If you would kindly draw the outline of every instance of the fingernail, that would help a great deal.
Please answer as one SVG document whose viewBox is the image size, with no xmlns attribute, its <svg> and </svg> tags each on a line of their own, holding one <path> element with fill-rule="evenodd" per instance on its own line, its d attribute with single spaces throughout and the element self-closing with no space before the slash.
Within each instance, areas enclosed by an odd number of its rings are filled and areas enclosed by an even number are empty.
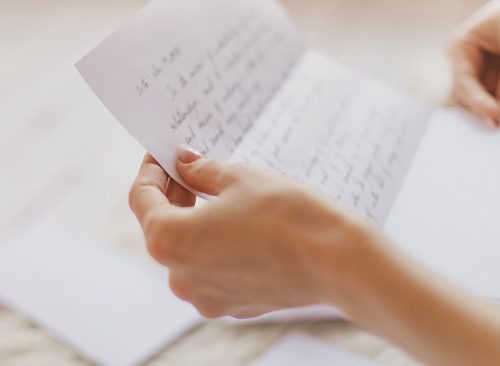
<svg viewBox="0 0 500 366">
<path fill-rule="evenodd" d="M 199 152 L 190 146 L 188 145 L 180 145 L 177 150 L 177 156 L 180 162 L 184 164 L 189 164 L 201 158 L 203 158 L 203 155 Z"/>
<path fill-rule="evenodd" d="M 491 129 L 496 129 L 498 128 L 498 124 L 491 118 L 488 117 L 484 119 L 486 126 Z"/>
</svg>

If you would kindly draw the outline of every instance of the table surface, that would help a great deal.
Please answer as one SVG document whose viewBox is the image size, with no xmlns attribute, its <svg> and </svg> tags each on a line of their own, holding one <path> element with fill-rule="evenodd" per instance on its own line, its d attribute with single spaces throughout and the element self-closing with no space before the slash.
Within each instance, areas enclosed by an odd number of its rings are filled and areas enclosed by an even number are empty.
<svg viewBox="0 0 500 366">
<path fill-rule="evenodd" d="M 145 256 L 142 235 L 128 207 L 127 194 L 144 151 L 123 131 L 80 79 L 72 65 L 76 61 L 127 18 L 145 4 L 146 0 L 15 0 L 0 0 L 0 138 L 2 176 L 0 180 L 0 233 L 28 218 L 43 214 L 50 214 L 136 256 Z M 334 58 L 400 87 L 427 101 L 438 103 L 445 99 L 449 84 L 449 70 L 443 49 L 449 34 L 456 24 L 482 4 L 484 0 L 411 1 L 407 0 L 282 0 L 285 6 L 311 46 L 321 49 Z M 246 365 L 285 333 L 296 330 L 319 337 L 387 365 L 415 365 L 409 357 L 382 340 L 344 322 L 325 322 L 238 326 L 212 321 L 201 325 L 157 355 L 146 365 Z M 89 365 L 89 362 L 13 311 L 0 306 L 0 364 L 5 365 Z"/>
</svg>

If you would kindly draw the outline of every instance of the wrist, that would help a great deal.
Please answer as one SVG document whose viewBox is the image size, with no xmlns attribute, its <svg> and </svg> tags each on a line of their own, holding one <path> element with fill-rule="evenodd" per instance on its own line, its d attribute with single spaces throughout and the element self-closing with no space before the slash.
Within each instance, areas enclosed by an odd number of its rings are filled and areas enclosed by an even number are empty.
<svg viewBox="0 0 500 366">
<path fill-rule="evenodd" d="M 500 350 L 495 345 L 500 336 L 500 322 L 485 304 L 463 293 L 445 281 L 440 279 L 411 259 L 395 246 L 377 229 L 329 206 L 319 205 L 313 221 L 313 230 L 297 230 L 288 242 L 295 243 L 292 247 L 298 250 L 299 266 L 295 267 L 303 270 L 300 277 L 304 286 L 299 286 L 301 299 L 305 300 L 304 305 L 314 303 L 328 303 L 343 311 L 346 316 L 359 325 L 389 340 L 428 364 L 449 365 L 491 364 L 485 360 L 500 360 Z"/>
<path fill-rule="evenodd" d="M 367 228 L 359 230 L 357 242 L 341 252 L 333 250 L 328 255 L 324 255 L 322 274 L 325 285 L 323 289 L 324 302 L 329 303 L 343 311 L 346 316 L 359 325 L 389 340 L 428 364 L 449 365 L 487 364 L 484 360 L 500 360 L 500 352 L 493 341 L 500 337 L 500 322 L 489 306 L 440 279 L 412 260 L 386 239 L 376 230 Z M 436 345 L 443 351 L 438 354 L 434 352 Z"/>
<path fill-rule="evenodd" d="M 380 296 L 380 289 L 384 288 L 389 272 L 395 272 L 393 264 L 394 259 L 391 254 L 393 247 L 381 232 L 370 225 L 355 218 L 347 217 L 342 218 L 334 217 L 328 230 L 322 231 L 327 233 L 318 241 L 309 246 L 310 251 L 309 256 L 315 271 L 316 283 L 322 284 L 317 291 L 321 302 L 330 304 L 340 309 L 347 315 L 352 318 L 361 312 Z"/>
<path fill-rule="evenodd" d="M 344 227 L 346 240 L 340 245 L 330 245 L 333 249 L 323 255 L 321 268 L 324 286 L 322 290 L 323 301 L 340 309 L 348 318 L 362 326 L 375 330 L 379 324 L 374 324 L 374 319 L 381 319 L 394 304 L 395 298 L 409 298 L 408 289 L 420 287 L 420 269 L 375 226 L 350 218 Z"/>
</svg>

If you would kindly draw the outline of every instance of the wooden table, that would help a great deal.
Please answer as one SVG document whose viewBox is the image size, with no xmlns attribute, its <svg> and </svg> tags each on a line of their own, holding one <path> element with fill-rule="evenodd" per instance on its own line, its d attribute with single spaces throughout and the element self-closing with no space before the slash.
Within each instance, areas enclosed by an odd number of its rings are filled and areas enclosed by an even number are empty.
<svg viewBox="0 0 500 366">
<path fill-rule="evenodd" d="M 142 235 L 128 207 L 127 194 L 144 151 L 122 129 L 93 95 L 71 65 L 124 20 L 145 4 L 146 0 L 15 0 L 0 0 L 0 164 L 2 171 L 0 182 L 0 233 L 30 217 L 48 213 L 70 224 L 75 225 L 133 255 L 145 257 Z M 445 96 L 449 83 L 447 63 L 443 51 L 445 40 L 454 25 L 485 0 L 410 1 L 406 0 L 283 0 L 308 42 L 340 60 L 405 89 L 426 100 L 439 103 Z M 298 330 L 312 334 L 388 365 L 414 365 L 406 355 L 377 338 L 343 322 L 328 322 L 249 326 L 240 327 L 214 321 L 205 323 L 172 345 L 147 365 L 246 365 L 287 331 Z M 0 306 L 0 365 L 89 365 L 87 361 L 14 312 Z"/>
</svg>

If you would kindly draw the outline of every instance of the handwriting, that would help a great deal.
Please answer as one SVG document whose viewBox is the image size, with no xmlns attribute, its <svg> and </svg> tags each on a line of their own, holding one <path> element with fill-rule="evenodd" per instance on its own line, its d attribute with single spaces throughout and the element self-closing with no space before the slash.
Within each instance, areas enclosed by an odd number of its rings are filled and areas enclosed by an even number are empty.
<svg viewBox="0 0 500 366">
<path fill-rule="evenodd" d="M 194 53 L 187 45 L 175 46 L 157 62 L 149 66 L 149 71 L 140 76 L 136 91 L 142 98 L 155 87 L 155 99 L 163 93 L 164 103 L 169 106 L 170 114 L 169 128 L 181 140 L 203 150 L 207 154 L 224 151 L 227 157 L 242 140 L 273 96 L 279 89 L 296 62 L 300 48 L 295 40 L 285 37 L 283 29 L 271 23 L 251 5 L 238 18 L 230 20 L 212 40 Z"/>
<path fill-rule="evenodd" d="M 174 131 L 178 129 L 183 123 L 186 119 L 194 113 L 196 114 L 197 109 L 198 105 L 198 101 L 194 100 L 195 101 L 188 102 L 186 106 L 183 110 L 176 109 L 176 111 L 174 115 L 172 115 L 172 122 L 170 125 L 172 129 Z M 189 129 L 190 125 L 189 127 L 188 125 L 188 131 Z"/>
<path fill-rule="evenodd" d="M 161 76 L 166 69 L 167 68 L 175 63 L 175 62 L 181 55 L 181 50 L 179 46 L 175 46 L 168 52 L 162 57 L 158 65 L 154 64 L 150 65 L 151 71 L 148 75 L 140 77 L 140 82 L 136 87 L 136 91 L 138 95 L 142 96 L 149 88 L 154 79 L 156 79 Z"/>
<path fill-rule="evenodd" d="M 375 83 L 350 74 L 350 70 L 338 69 L 332 65 L 325 67 L 323 62 L 311 56 L 300 64 L 266 110 L 266 114 L 261 117 L 235 152 L 232 161 L 246 161 L 273 172 L 283 172 L 299 180 L 315 186 L 318 190 L 359 211 L 366 217 L 378 223 L 383 223 L 404 176 L 405 170 L 414 153 L 414 148 L 425 125 L 418 120 L 426 120 L 427 109 L 411 104 L 407 98 L 391 92 Z M 364 96 L 362 87 L 369 89 Z"/>
</svg>

